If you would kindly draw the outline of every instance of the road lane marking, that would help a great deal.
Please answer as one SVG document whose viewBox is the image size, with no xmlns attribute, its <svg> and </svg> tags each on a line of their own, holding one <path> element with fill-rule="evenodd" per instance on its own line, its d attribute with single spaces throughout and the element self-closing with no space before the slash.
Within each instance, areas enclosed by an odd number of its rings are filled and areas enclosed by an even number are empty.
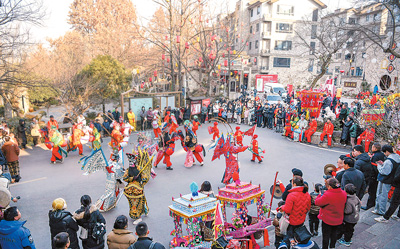
<svg viewBox="0 0 400 249">
<path fill-rule="evenodd" d="M 10 188 L 11 186 L 14 187 L 12 186 L 22 185 L 22 184 L 34 182 L 44 180 L 48 178 L 46 177 L 41 177 L 43 178 L 39 178 L 26 181 L 22 182 L 14 183 L 15 184 L 10 184 Z"/>
</svg>

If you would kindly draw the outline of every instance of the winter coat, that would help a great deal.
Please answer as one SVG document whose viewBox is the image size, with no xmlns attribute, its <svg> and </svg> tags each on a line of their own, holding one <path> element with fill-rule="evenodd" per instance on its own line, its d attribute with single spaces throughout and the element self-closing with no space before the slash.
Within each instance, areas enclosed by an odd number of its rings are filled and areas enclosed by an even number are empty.
<svg viewBox="0 0 400 249">
<path fill-rule="evenodd" d="M 190 108 L 185 108 L 184 113 L 183 119 L 185 120 L 189 120 L 190 118 L 191 113 Z"/>
<path fill-rule="evenodd" d="M 349 130 L 350 134 L 351 139 L 352 138 L 356 138 L 357 137 L 358 125 L 356 122 L 353 122 Z"/>
<path fill-rule="evenodd" d="M 22 221 L 16 220 L 12 221 L 0 220 L 0 240 L 1 242 L 0 247 L 3 249 L 22 249 L 26 247 L 30 247 L 32 249 L 36 249 L 34 242 L 29 229 L 25 228 L 24 225 L 27 221 Z"/>
<path fill-rule="evenodd" d="M 151 238 L 147 237 L 140 237 L 142 238 L 138 238 L 137 242 L 133 245 L 132 245 L 127 249 L 149 249 L 150 246 L 153 242 Z M 161 244 L 157 242 L 156 242 L 153 247 L 153 249 L 165 249 L 165 247 Z"/>
<path fill-rule="evenodd" d="M 321 207 L 318 217 L 320 219 L 325 223 L 332 226 L 337 226 L 343 224 L 344 214 L 344 210 L 347 197 L 346 192 L 339 188 L 335 189 L 329 189 L 322 195 L 320 195 L 316 198 L 315 203 L 316 205 Z"/>
<path fill-rule="evenodd" d="M 292 225 L 299 225 L 303 224 L 309 211 L 311 207 L 311 198 L 309 194 L 310 193 L 303 193 L 304 186 L 299 186 L 293 188 L 289 190 L 289 194 L 286 199 L 285 205 L 283 206 L 282 207 L 282 211 L 289 215 L 289 224 Z"/>
<path fill-rule="evenodd" d="M 273 221 L 272 224 L 275 228 L 275 236 L 279 237 L 283 237 L 283 236 L 280 232 L 279 221 L 282 216 L 282 213 L 280 212 L 278 212 Z"/>
<path fill-rule="evenodd" d="M 400 155 L 393 153 L 394 154 L 390 154 L 386 160 L 384 161 L 383 165 L 378 165 L 378 169 L 379 173 L 378 177 L 378 181 L 380 181 L 387 184 L 392 184 L 393 178 L 395 174 L 396 170 L 394 167 L 395 167 L 390 159 L 394 160 L 398 165 L 400 162 Z"/>
<path fill-rule="evenodd" d="M 11 140 L 3 144 L 2 148 L 1 148 L 4 155 L 5 155 L 7 162 L 12 162 L 17 161 L 19 160 L 19 156 L 20 150 L 17 144 L 13 143 Z"/>
<path fill-rule="evenodd" d="M 70 248 L 73 249 L 79 249 L 79 244 L 77 236 L 77 232 L 79 228 L 78 224 L 76 222 L 72 217 L 72 215 L 70 212 L 63 210 L 59 210 L 55 211 L 51 210 L 49 212 L 49 223 L 52 241 L 54 240 L 53 239 L 58 233 L 62 232 L 66 232 L 69 234 L 70 242 Z M 53 244 L 52 247 L 54 249 L 55 247 Z"/>
<path fill-rule="evenodd" d="M 347 116 L 347 110 L 349 109 L 345 108 L 342 108 L 340 111 L 339 118 L 338 116 L 339 121 L 346 120 Z"/>
<path fill-rule="evenodd" d="M 317 197 L 320 194 L 313 192 L 310 194 L 311 200 L 311 208 L 309 213 L 312 214 L 316 215 L 319 214 L 320 207 L 315 205 L 315 201 Z"/>
<path fill-rule="evenodd" d="M 82 240 L 82 244 L 84 249 L 103 249 L 104 247 L 104 238 L 102 238 L 98 241 L 95 240 L 92 236 L 92 232 L 94 227 L 96 223 L 101 223 L 106 224 L 106 222 L 104 218 L 97 208 L 93 205 L 91 205 L 90 208 L 90 216 L 91 217 L 87 218 L 84 217 L 85 209 L 83 206 L 79 209 L 73 214 L 74 219 L 77 221 L 78 225 L 82 227 L 83 228 L 88 230 L 88 235 L 87 239 Z"/>
<path fill-rule="evenodd" d="M 289 193 L 289 190 L 293 189 L 292 188 L 291 180 L 290 182 L 286 187 L 284 193 L 283 192 L 282 197 L 283 201 L 286 201 L 286 199 Z M 304 181 L 304 184 L 308 186 L 309 186 L 307 182 Z"/>
<path fill-rule="evenodd" d="M 400 166 L 398 167 L 397 168 L 393 178 L 392 185 L 392 186 L 396 188 L 400 188 Z"/>
<path fill-rule="evenodd" d="M 108 234 L 107 239 L 107 244 L 109 249 L 126 249 L 137 241 L 136 237 L 132 234 L 133 232 L 126 229 L 115 229 L 115 228 Z"/>
<path fill-rule="evenodd" d="M 358 222 L 359 218 L 359 215 L 361 206 L 361 202 L 359 198 L 355 195 L 354 194 L 352 195 L 347 194 L 347 198 L 344 211 L 344 220 L 345 222 L 354 224 Z"/>
<path fill-rule="evenodd" d="M 348 139 L 350 131 L 349 131 L 353 123 L 353 122 L 351 119 L 350 121 L 346 121 L 343 126 L 341 137 L 342 140 L 346 141 Z"/>
<path fill-rule="evenodd" d="M 366 185 L 364 174 L 359 170 L 353 167 L 346 170 L 345 171 L 342 177 L 341 184 L 341 188 L 344 189 L 345 185 L 349 183 L 351 183 L 356 187 L 357 191 L 356 195 L 360 200 L 364 196 Z"/>
<path fill-rule="evenodd" d="M 363 172 L 365 179 L 366 182 L 369 182 L 373 175 L 373 171 L 369 154 L 367 153 L 362 153 L 355 158 L 356 160 L 354 167 L 362 172 Z"/>
<path fill-rule="evenodd" d="M 385 162 L 386 156 L 380 151 L 375 151 L 371 158 L 372 172 L 373 173 L 372 178 L 376 180 L 379 172 L 378 173 L 377 162 L 380 161 Z"/>
</svg>

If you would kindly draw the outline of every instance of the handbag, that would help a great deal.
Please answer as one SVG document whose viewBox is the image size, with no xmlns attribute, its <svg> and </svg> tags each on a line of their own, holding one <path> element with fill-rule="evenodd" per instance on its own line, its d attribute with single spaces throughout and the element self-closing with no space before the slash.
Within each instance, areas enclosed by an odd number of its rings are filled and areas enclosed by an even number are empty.
<svg viewBox="0 0 400 249">
<path fill-rule="evenodd" d="M 303 244 L 304 244 L 308 243 L 312 236 L 310 232 L 308 230 L 303 224 L 302 226 L 295 229 L 294 230 L 294 236 L 298 243 Z"/>
<path fill-rule="evenodd" d="M 82 227 L 81 228 L 79 238 L 82 240 L 86 240 L 88 237 L 88 230 Z"/>
<path fill-rule="evenodd" d="M 279 226 L 280 232 L 282 235 L 286 235 L 288 226 L 289 226 L 289 216 L 285 213 L 283 213 L 283 214 L 279 221 Z"/>
<path fill-rule="evenodd" d="M 228 241 L 222 236 L 217 239 L 218 240 L 213 241 L 211 248 L 212 249 L 219 249 L 226 248 L 228 244 Z"/>
</svg>

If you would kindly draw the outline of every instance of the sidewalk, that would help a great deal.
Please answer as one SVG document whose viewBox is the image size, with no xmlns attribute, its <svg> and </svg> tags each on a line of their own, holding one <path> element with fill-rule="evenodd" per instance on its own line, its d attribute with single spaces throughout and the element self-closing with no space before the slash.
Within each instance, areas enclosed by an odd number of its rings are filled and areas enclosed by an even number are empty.
<svg viewBox="0 0 400 249">
<path fill-rule="evenodd" d="M 349 247 L 341 245 L 337 241 L 336 248 L 369 249 L 395 249 L 400 248 L 400 222 L 393 219 L 390 219 L 388 223 L 379 223 L 373 219 L 379 216 L 370 212 L 374 209 L 372 208 L 366 211 L 361 210 L 360 215 L 360 219 L 355 227 L 355 231 L 352 240 L 353 244 Z M 264 247 L 270 249 L 275 248 L 274 245 L 275 238 L 274 229 L 270 228 L 269 230 L 270 246 Z M 311 238 L 316 242 L 321 249 L 322 247 L 322 239 L 321 224 L 320 222 L 319 236 Z M 262 239 L 257 241 L 259 245 L 263 245 Z M 308 229 L 308 218 L 305 223 Z M 397 210 L 396 212 L 393 214 L 397 214 Z"/>
</svg>

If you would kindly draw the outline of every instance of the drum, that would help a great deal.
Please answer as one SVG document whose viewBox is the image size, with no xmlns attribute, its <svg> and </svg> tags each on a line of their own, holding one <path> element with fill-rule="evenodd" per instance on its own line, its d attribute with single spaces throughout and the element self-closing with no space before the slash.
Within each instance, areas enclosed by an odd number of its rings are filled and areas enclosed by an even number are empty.
<svg viewBox="0 0 400 249">
<path fill-rule="evenodd" d="M 5 208 L 8 206 L 11 201 L 11 194 L 7 188 L 1 187 L 0 188 L 0 207 Z"/>
</svg>

